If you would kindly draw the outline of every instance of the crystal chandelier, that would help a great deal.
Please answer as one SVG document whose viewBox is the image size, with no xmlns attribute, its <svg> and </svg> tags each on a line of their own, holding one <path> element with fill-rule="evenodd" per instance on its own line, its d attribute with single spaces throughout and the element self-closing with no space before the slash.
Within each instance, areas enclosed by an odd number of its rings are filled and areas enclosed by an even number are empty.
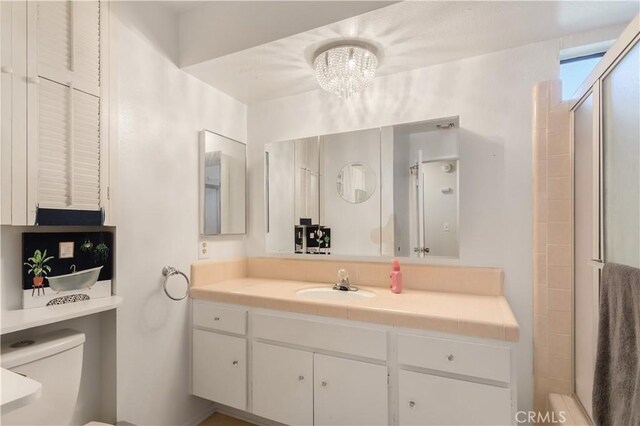
<svg viewBox="0 0 640 426">
<path fill-rule="evenodd" d="M 315 74 L 319 85 L 325 90 L 335 94 L 343 99 L 347 99 L 353 94 L 362 91 L 372 83 L 378 63 L 376 56 L 369 48 L 348 44 L 328 48 L 317 55 L 314 61 Z"/>
</svg>

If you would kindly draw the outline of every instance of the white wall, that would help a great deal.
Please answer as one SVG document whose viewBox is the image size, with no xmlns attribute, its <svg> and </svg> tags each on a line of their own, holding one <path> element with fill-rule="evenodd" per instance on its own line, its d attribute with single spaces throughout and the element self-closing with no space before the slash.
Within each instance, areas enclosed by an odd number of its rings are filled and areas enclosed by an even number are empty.
<svg viewBox="0 0 640 426">
<path fill-rule="evenodd" d="M 265 142 L 353 130 L 460 115 L 460 157 L 478 158 L 480 162 L 470 169 L 460 162 L 461 180 L 475 182 L 474 190 L 469 190 L 461 201 L 461 223 L 470 222 L 475 226 L 460 229 L 461 237 L 469 242 L 460 250 L 460 259 L 449 263 L 503 267 L 505 272 L 505 293 L 522 329 L 518 354 L 519 376 L 519 407 L 526 410 L 532 406 L 532 342 L 531 199 L 532 87 L 535 82 L 556 78 L 558 74 L 559 51 L 569 44 L 559 39 L 528 45 L 455 62 L 378 78 L 370 89 L 346 102 L 320 90 L 249 105 L 249 155 L 252 172 L 250 187 L 252 201 L 248 252 L 252 255 L 264 254 L 263 212 L 260 200 L 260 160 Z M 570 43 L 593 42 L 593 36 L 571 37 Z"/>
<path fill-rule="evenodd" d="M 171 265 L 186 272 L 197 258 L 198 222 L 198 132 L 205 128 L 239 141 L 246 141 L 246 107 L 240 103 L 180 70 L 174 63 L 177 43 L 177 20 L 163 6 L 153 2 L 117 2 L 116 6 L 117 44 L 113 53 L 118 62 L 117 75 L 111 77 L 118 90 L 118 165 L 119 169 L 117 247 L 117 293 L 125 298 L 117 317 L 118 356 L 117 397 L 118 419 L 138 424 L 182 424 L 196 421 L 210 409 L 210 402 L 189 395 L 189 310 L 187 301 L 171 302 L 161 291 L 161 270 L 164 265 Z M 211 238 L 209 249 L 211 258 L 244 256 L 244 237 Z"/>
</svg>

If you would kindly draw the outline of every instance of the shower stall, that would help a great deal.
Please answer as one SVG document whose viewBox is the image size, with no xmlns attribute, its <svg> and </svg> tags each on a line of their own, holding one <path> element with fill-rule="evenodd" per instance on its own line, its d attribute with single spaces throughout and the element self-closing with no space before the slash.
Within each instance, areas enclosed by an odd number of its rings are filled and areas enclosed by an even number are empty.
<svg viewBox="0 0 640 426">
<path fill-rule="evenodd" d="M 598 326 L 598 309 L 601 269 L 606 261 L 640 267 L 640 54 L 639 34 L 640 20 L 636 17 L 577 92 L 571 107 L 574 170 L 573 185 L 574 207 L 574 254 L 573 259 L 574 311 L 574 373 L 575 395 L 587 414 L 592 417 L 592 396 Z"/>
</svg>

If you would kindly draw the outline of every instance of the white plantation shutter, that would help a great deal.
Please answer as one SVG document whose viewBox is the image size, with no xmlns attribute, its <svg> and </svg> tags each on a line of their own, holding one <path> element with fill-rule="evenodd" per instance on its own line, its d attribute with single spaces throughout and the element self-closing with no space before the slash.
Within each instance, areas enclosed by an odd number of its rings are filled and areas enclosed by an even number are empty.
<svg viewBox="0 0 640 426">
<path fill-rule="evenodd" d="M 65 1 L 44 1 L 37 4 L 38 65 L 39 75 L 44 76 L 60 83 L 69 83 L 70 72 L 72 68 L 72 47 L 73 43 L 72 6 L 71 2 Z"/>
<path fill-rule="evenodd" d="M 86 92 L 99 96 L 100 76 L 100 3 L 97 1 L 79 1 L 74 3 L 74 64 L 75 84 L 77 88 Z"/>
<path fill-rule="evenodd" d="M 71 132 L 69 120 L 70 114 L 70 99 L 71 91 L 68 87 L 42 78 L 39 89 L 39 111 L 38 176 L 38 199 L 41 206 L 52 208 L 63 208 L 71 205 L 70 190 L 70 148 L 69 143 Z"/>
<path fill-rule="evenodd" d="M 74 91 L 73 102 L 73 131 L 72 194 L 73 204 L 79 208 L 88 209 L 99 207 L 100 201 L 100 101 L 97 97 L 78 91 Z"/>
<path fill-rule="evenodd" d="M 39 90 L 38 99 L 38 186 L 38 206 L 45 208 L 69 208 L 89 210 L 100 210 L 100 166 L 101 144 L 100 109 L 100 1 L 42 1 L 37 3 L 38 61 Z"/>
</svg>

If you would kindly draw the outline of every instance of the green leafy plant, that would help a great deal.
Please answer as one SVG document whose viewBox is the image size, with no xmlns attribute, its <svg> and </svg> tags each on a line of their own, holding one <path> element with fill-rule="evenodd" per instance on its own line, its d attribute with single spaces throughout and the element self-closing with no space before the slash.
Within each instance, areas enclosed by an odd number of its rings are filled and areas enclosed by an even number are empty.
<svg viewBox="0 0 640 426">
<path fill-rule="evenodd" d="M 42 277 L 50 272 L 51 272 L 51 267 L 45 264 L 55 257 L 51 256 L 47 256 L 47 251 L 46 249 L 42 252 L 36 249 L 32 257 L 28 258 L 29 263 L 28 261 L 23 264 L 29 267 L 28 274 L 33 274 L 35 278 Z"/>
<path fill-rule="evenodd" d="M 85 242 L 80 246 L 81 251 L 85 253 L 90 253 L 93 249 L 94 246 L 92 242 L 88 238 L 85 238 Z"/>
<path fill-rule="evenodd" d="M 95 246 L 95 254 L 96 262 L 101 262 L 103 263 L 107 261 L 109 254 L 109 249 L 107 245 L 103 242 L 102 242 Z"/>
</svg>

